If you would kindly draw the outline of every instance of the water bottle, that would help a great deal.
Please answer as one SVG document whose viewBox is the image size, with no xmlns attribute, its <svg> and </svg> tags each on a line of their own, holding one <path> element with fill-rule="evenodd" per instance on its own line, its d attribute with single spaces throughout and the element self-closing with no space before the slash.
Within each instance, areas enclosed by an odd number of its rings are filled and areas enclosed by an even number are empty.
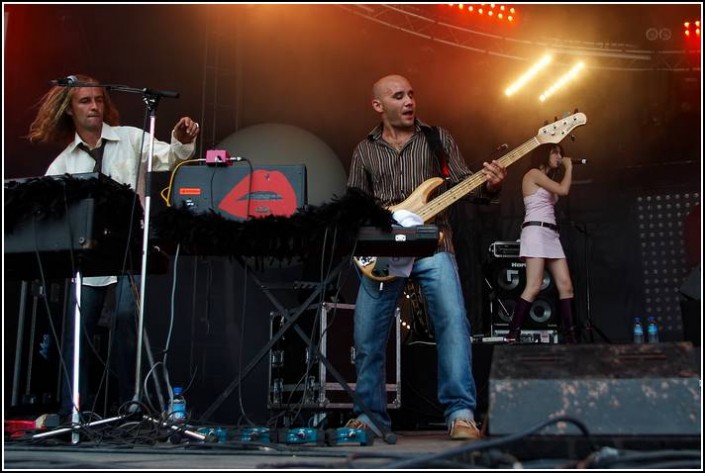
<svg viewBox="0 0 705 473">
<path fill-rule="evenodd" d="M 173 397 L 170 403 L 168 411 L 168 422 L 175 423 L 185 423 L 186 419 L 186 401 L 183 396 L 183 388 L 174 386 L 173 391 Z"/>
<path fill-rule="evenodd" d="M 644 342 L 644 332 L 640 317 L 635 317 L 633 327 L 633 339 L 634 343 L 640 344 Z"/>
<path fill-rule="evenodd" d="M 648 316 L 647 333 L 647 339 L 648 343 L 658 343 L 659 341 L 658 325 L 654 316 Z"/>
</svg>

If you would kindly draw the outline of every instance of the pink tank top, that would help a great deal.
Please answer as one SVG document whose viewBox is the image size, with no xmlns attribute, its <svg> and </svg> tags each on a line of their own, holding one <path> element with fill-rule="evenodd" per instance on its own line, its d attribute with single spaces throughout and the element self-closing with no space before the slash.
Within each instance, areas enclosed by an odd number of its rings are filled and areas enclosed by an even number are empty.
<svg viewBox="0 0 705 473">
<path fill-rule="evenodd" d="M 541 187 L 539 187 L 535 193 L 528 196 L 524 197 L 525 211 L 525 216 L 524 221 L 541 221 L 555 224 L 556 223 L 554 206 L 558 199 L 557 195 L 552 193 Z"/>
</svg>

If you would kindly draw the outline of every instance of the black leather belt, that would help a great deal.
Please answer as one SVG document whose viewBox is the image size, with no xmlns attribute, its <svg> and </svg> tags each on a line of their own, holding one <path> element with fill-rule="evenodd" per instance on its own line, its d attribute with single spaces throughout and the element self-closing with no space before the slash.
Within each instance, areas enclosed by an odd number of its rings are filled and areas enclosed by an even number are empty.
<svg viewBox="0 0 705 473">
<path fill-rule="evenodd" d="M 559 230 L 559 226 L 557 224 L 547 223 L 549 222 L 535 221 L 527 221 L 522 224 L 522 228 L 529 226 L 539 226 L 548 228 L 557 231 Z"/>
</svg>

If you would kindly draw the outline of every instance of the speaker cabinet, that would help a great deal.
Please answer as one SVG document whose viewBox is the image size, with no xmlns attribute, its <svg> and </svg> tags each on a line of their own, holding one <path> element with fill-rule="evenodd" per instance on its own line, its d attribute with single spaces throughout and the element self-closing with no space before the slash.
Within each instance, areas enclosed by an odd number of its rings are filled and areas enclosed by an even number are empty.
<svg viewBox="0 0 705 473">
<path fill-rule="evenodd" d="M 517 258 L 498 258 L 490 261 L 485 268 L 485 291 L 493 330 L 507 330 L 509 325 L 516 301 L 523 291 L 526 284 L 526 264 Z M 549 272 L 545 270 L 540 292 L 533 303 L 528 316 L 522 327 L 523 330 L 555 330 L 558 325 L 557 303 L 558 295 L 554 282 Z"/>
<path fill-rule="evenodd" d="M 552 419 L 563 416 L 571 417 L 585 424 L 591 435 L 700 435 L 701 407 L 701 394 L 699 372 L 695 363 L 694 349 L 689 342 L 671 343 L 612 345 L 499 345 L 495 347 L 490 375 L 490 389 L 489 430 L 492 435 L 513 434 L 526 431 Z M 537 435 L 577 435 L 581 432 L 575 425 L 567 422 L 558 422 L 544 427 Z"/>
</svg>

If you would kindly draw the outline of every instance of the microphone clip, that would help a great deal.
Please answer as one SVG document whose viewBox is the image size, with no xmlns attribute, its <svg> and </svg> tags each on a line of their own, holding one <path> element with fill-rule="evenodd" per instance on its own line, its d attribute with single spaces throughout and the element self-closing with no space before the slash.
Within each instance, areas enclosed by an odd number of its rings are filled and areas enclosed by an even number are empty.
<svg viewBox="0 0 705 473">
<path fill-rule="evenodd" d="M 50 85 L 59 86 L 66 86 L 70 87 L 74 86 L 79 85 L 79 80 L 74 74 L 69 76 L 49 81 Z"/>
</svg>

